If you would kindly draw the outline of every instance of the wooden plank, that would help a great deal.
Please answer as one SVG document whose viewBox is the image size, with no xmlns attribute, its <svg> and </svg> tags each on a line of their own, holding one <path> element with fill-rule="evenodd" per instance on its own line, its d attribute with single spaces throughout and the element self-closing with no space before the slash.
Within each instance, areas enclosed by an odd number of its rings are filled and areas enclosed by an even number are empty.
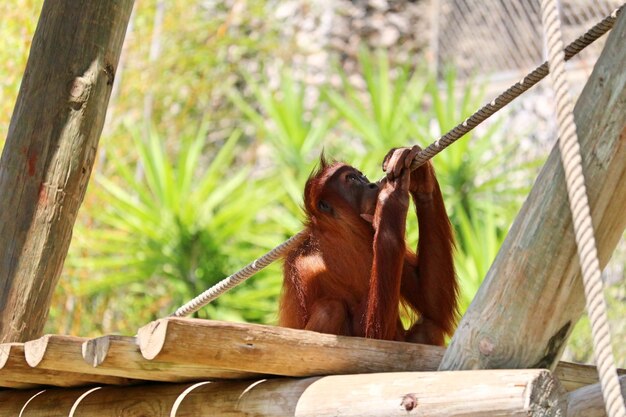
<svg viewBox="0 0 626 417">
<path fill-rule="evenodd" d="M 607 417 L 605 406 L 600 384 L 596 383 L 576 390 L 568 394 L 567 399 L 568 406 L 567 409 L 567 417 Z M 622 397 L 626 398 L 626 375 L 622 375 L 619 379 Z"/>
<path fill-rule="evenodd" d="M 89 385 L 101 381 L 97 378 L 92 378 L 88 375 L 79 374 L 62 369 L 54 370 L 35 368 L 30 367 L 26 361 L 24 351 L 24 345 L 20 343 L 0 344 L 0 387 L 15 388 L 31 388 L 43 385 L 52 385 L 66 387 Z"/>
<path fill-rule="evenodd" d="M 87 391 L 82 391 L 50 389 L 39 396 L 25 408 L 23 416 L 40 416 L 61 415 L 60 411 L 67 412 L 69 399 L 75 400 L 71 407 L 73 417 L 116 417 L 124 415 L 175 416 L 179 417 L 224 416 L 308 416 L 315 417 L 338 416 L 405 416 L 409 415 L 438 417 L 456 415 L 502 416 L 507 415 L 542 416 L 563 416 L 565 412 L 564 394 L 556 379 L 547 370 L 498 370 L 486 371 L 397 373 L 316 377 L 301 379 L 283 378 L 248 381 L 203 382 L 195 384 L 169 384 L 126 387 L 105 387 Z M 62 411 L 54 404 L 58 402 L 64 406 Z"/>
<path fill-rule="evenodd" d="M 22 342 L 41 336 L 48 312 L 49 304 L 69 246 L 73 226 L 89 180 L 125 33 L 134 0 L 81 1 L 71 0 L 46 0 L 43 5 L 0 162 L 0 289 L 0 342 Z"/>
<path fill-rule="evenodd" d="M 47 335 L 24 344 L 24 355 L 26 363 L 33 369 L 24 371 L 24 379 L 28 377 L 30 370 L 34 376 L 40 371 L 48 371 L 56 374 L 58 378 L 47 383 L 57 386 L 65 386 L 95 384 L 126 385 L 137 382 L 132 380 L 104 374 L 93 373 L 94 368 L 86 363 L 82 356 L 82 345 L 88 339 L 72 336 Z M 82 384 L 74 384 L 75 379 L 86 381 Z"/>
<path fill-rule="evenodd" d="M 147 359 L 174 363 L 187 366 L 203 366 L 247 372 L 287 376 L 307 376 L 336 374 L 435 370 L 444 352 L 443 348 L 434 346 L 339 336 L 270 326 L 234 323 L 199 319 L 169 318 L 155 321 L 139 330 L 138 339 L 142 355 Z"/>
<path fill-rule="evenodd" d="M 210 378 L 229 379 L 244 379 L 259 375 L 251 373 L 232 371 L 210 367 L 187 364 L 181 364 L 156 360 L 147 360 L 141 354 L 135 337 L 121 336 L 105 336 L 85 341 L 82 346 L 82 354 L 85 362 L 93 367 L 92 373 L 102 375 L 109 375 L 128 378 L 168 382 L 178 382 L 193 381 Z"/>
<path fill-rule="evenodd" d="M 582 387 L 597 383 L 599 382 L 599 378 L 597 368 L 592 365 L 579 364 L 560 361 L 554 372 L 554 376 L 559 379 L 562 386 L 568 391 L 572 391 Z M 626 375 L 626 369 L 617 368 L 618 375 Z"/>
<path fill-rule="evenodd" d="M 474 300 L 461 321 L 440 366 L 441 370 L 511 368 L 555 368 L 566 341 L 584 309 L 584 295 L 563 171 L 557 146 L 550 155 Z M 605 47 L 576 105 L 575 115 L 601 268 L 606 265 L 626 226 L 626 75 L 626 13 L 621 13 L 607 40 Z"/>
</svg>

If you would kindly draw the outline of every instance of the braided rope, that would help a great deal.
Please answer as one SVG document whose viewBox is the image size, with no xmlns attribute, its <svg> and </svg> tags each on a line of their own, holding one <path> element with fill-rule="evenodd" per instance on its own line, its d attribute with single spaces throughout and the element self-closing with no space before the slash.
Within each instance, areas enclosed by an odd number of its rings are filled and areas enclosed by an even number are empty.
<svg viewBox="0 0 626 417">
<path fill-rule="evenodd" d="M 293 247 L 301 241 L 305 235 L 304 231 L 301 231 L 267 253 L 266 254 L 250 263 L 242 269 L 217 283 L 175 311 L 171 316 L 182 317 L 189 315 L 212 301 L 218 297 L 241 283 L 283 256 Z"/>
<path fill-rule="evenodd" d="M 526 91 L 543 79 L 549 72 L 548 62 L 544 62 L 490 102 L 481 108 L 460 124 L 441 137 L 419 153 L 411 164 L 411 170 L 415 169 L 449 146 Z M 569 60 L 612 28 L 618 16 L 626 6 L 623 5 L 567 46 L 564 51 L 565 55 L 565 60 Z"/>
<path fill-rule="evenodd" d="M 611 342 L 598 257 L 582 165 L 582 160 L 573 112 L 573 103 L 568 93 L 569 87 L 565 74 L 565 65 L 561 27 L 556 0 L 542 0 L 542 16 L 544 35 L 547 41 L 548 51 L 548 60 L 551 71 L 551 79 L 555 92 L 560 152 L 564 169 L 577 246 L 581 267 L 586 298 L 586 305 L 591 324 L 594 349 L 607 414 L 611 417 L 626 417 L 626 409 L 624 405 L 611 347 Z"/>
<path fill-rule="evenodd" d="M 412 171 L 452 144 L 510 102 L 533 86 L 549 73 L 548 62 L 544 63 L 528 74 L 489 103 L 478 110 L 471 116 L 417 154 L 411 165 Z M 283 243 L 234 274 L 222 280 L 175 311 L 172 316 L 181 317 L 191 314 L 221 295 L 255 274 L 285 254 L 300 241 L 304 234 L 300 232 Z M 625 6 L 621 6 L 608 16 L 566 47 L 564 51 L 566 60 L 570 59 L 607 32 L 613 27 L 617 17 Z"/>
</svg>

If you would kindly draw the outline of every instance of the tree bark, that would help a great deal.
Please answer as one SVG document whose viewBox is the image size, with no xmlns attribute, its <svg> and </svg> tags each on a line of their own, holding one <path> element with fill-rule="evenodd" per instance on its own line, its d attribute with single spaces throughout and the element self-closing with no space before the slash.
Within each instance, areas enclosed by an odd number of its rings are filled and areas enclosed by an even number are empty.
<svg viewBox="0 0 626 417">
<path fill-rule="evenodd" d="M 584 310 L 584 294 L 565 183 L 558 147 L 555 146 L 473 302 L 460 323 L 440 366 L 440 370 L 510 368 L 555 368 L 567 338 Z M 626 220 L 626 85 L 626 14 L 621 14 L 575 108 L 575 114 L 601 267 L 606 265 L 625 228 Z"/>
<path fill-rule="evenodd" d="M 21 342 L 39 337 L 46 321 L 51 297 L 61 272 L 71 238 L 73 226 L 89 180 L 126 29 L 134 0 L 81 1 L 75 0 L 46 0 L 43 6 L 0 162 L 0 299 L 0 342 Z"/>
</svg>

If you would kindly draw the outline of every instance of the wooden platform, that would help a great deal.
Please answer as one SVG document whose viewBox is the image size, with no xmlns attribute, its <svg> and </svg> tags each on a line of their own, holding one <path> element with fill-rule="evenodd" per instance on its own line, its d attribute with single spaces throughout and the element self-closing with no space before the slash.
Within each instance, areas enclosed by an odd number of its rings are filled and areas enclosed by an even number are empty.
<svg viewBox="0 0 626 417">
<path fill-rule="evenodd" d="M 89 401 L 100 404 L 108 398 L 117 404 L 142 398 L 149 399 L 150 408 L 163 402 L 171 410 L 177 399 L 186 398 L 186 404 L 196 404 L 190 398 L 198 398 L 198 404 L 205 404 L 207 396 L 219 399 L 212 407 L 219 403 L 226 409 L 225 398 L 239 398 L 253 387 L 264 395 L 271 393 L 280 397 L 284 404 L 297 404 L 312 383 L 336 393 L 347 387 L 380 391 L 382 381 L 402 391 L 410 388 L 413 392 L 427 380 L 430 386 L 480 383 L 490 387 L 488 401 L 500 398 L 518 398 L 522 406 L 523 391 L 511 396 L 516 386 L 557 383 L 559 387 L 545 391 L 552 396 L 562 388 L 569 391 L 596 383 L 598 379 L 595 367 L 561 362 L 553 374 L 544 370 L 464 371 L 463 378 L 451 376 L 454 372 L 436 372 L 444 352 L 442 347 L 329 335 L 270 326 L 191 319 L 170 318 L 156 321 L 140 329 L 135 337 L 110 335 L 92 339 L 69 336 L 49 335 L 23 344 L 15 343 L 0 345 L 0 386 L 10 390 L 0 391 L 0 415 L 18 415 L 23 410 L 40 410 L 26 415 L 50 415 L 50 406 L 63 408 L 66 400 L 70 405 L 68 410 L 80 403 L 93 413 Z M 328 375 L 342 375 L 342 379 L 314 378 Z M 398 399 L 394 407 L 398 408 L 405 399 Z M 307 379 L 280 378 L 276 377 L 299 377 Z M 11 414 L 16 406 L 18 414 Z"/>
</svg>

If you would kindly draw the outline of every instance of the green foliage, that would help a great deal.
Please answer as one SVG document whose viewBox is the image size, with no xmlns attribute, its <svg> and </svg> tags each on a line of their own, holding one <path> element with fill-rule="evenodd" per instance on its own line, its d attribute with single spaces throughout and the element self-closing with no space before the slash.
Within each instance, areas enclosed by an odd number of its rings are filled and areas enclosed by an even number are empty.
<svg viewBox="0 0 626 417">
<path fill-rule="evenodd" d="M 246 250 L 242 232 L 250 228 L 257 214 L 268 198 L 258 191 L 247 167 L 233 165 L 240 133 L 236 130 L 216 153 L 205 169 L 199 169 L 207 131 L 205 125 L 192 137 L 183 136 L 175 161 L 167 156 L 163 141 L 155 131 L 144 141 L 137 130 L 130 130 L 139 159 L 133 165 L 122 159 L 111 159 L 113 178 L 97 175 L 96 180 L 99 187 L 94 190 L 107 205 L 91 214 L 98 227 L 79 230 L 79 250 L 85 255 L 69 258 L 68 267 L 75 269 L 85 269 L 95 271 L 89 280 L 76 280 L 74 291 L 78 296 L 90 296 L 139 283 L 146 286 L 145 292 L 150 294 L 153 285 L 166 287 L 170 296 L 168 308 L 184 302 L 228 275 L 234 264 Z M 226 312 L 219 299 L 208 315 L 236 317 L 240 319 L 259 320 L 256 303 L 244 303 L 234 312 Z M 157 311 L 163 315 L 168 311 Z"/>
<path fill-rule="evenodd" d="M 469 306 L 495 258 L 507 234 L 498 226 L 499 220 L 494 213 L 497 209 L 495 205 L 482 216 L 475 213 L 467 213 L 463 210 L 456 211 L 457 218 L 455 219 L 458 224 L 457 233 L 457 249 L 455 253 L 455 264 L 460 286 L 460 310 L 464 312 Z"/>
<path fill-rule="evenodd" d="M 237 69 L 244 61 L 252 62 L 270 54 L 275 57 L 282 51 L 286 54 L 290 53 L 289 49 L 276 48 L 279 34 L 277 22 L 267 16 L 267 1 L 248 1 L 238 6 L 231 1 L 215 2 L 186 1 L 182 2 L 160 1 L 148 1 L 135 3 L 134 17 L 125 40 L 124 61 L 120 94 L 123 99 L 116 100 L 115 111 L 120 114 L 131 115 L 139 122 L 156 125 L 167 138 L 174 137 L 190 123 L 195 124 L 203 120 L 209 111 L 220 128 L 232 125 L 239 115 L 233 112 L 225 95 L 230 86 L 238 82 Z M 159 23 L 159 7 L 163 7 L 162 19 Z"/>
<path fill-rule="evenodd" d="M 343 90 L 339 91 L 328 87 L 323 90 L 324 96 L 356 133 L 361 136 L 367 147 L 375 151 L 388 150 L 392 147 L 407 146 L 411 141 L 409 124 L 425 123 L 426 119 L 417 113 L 428 81 L 423 72 L 411 72 L 408 67 L 399 66 L 391 72 L 387 55 L 380 50 L 373 55 L 365 49 L 360 49 L 359 62 L 365 84 L 365 91 L 355 88 L 345 73 L 340 72 Z"/>
<path fill-rule="evenodd" d="M 323 103 L 316 102 L 308 109 L 305 97 L 304 86 L 295 80 L 287 72 L 283 72 L 276 90 L 269 89 L 267 80 L 255 81 L 249 74 L 245 76 L 247 88 L 251 91 L 251 99 L 247 99 L 242 92 L 232 89 L 229 94 L 231 100 L 251 124 L 254 138 L 259 145 L 269 148 L 271 161 L 274 165 L 274 171 L 279 174 L 266 178 L 265 187 L 283 191 L 275 197 L 278 204 L 270 214 L 278 228 L 292 234 L 296 233 L 301 227 L 301 210 L 303 185 L 317 161 L 321 148 L 328 145 L 328 135 L 335 119 L 327 113 Z"/>
<path fill-rule="evenodd" d="M 457 210 L 463 210 L 466 215 L 484 216 L 495 214 L 503 221 L 497 225 L 507 228 L 520 206 L 523 198 L 529 190 L 533 179 L 541 161 L 535 159 L 520 162 L 514 157 L 518 147 L 519 138 L 509 136 L 505 137 L 502 127 L 503 120 L 496 117 L 489 120 L 484 126 L 469 133 L 435 157 L 437 172 L 440 178 L 455 227 L 459 232 L 461 213 L 457 214 Z M 433 115 L 436 122 L 433 136 L 437 137 L 447 132 L 467 118 L 483 104 L 483 93 L 469 82 L 461 89 L 457 86 L 455 70 L 449 69 L 445 74 L 443 89 L 432 83 L 428 87 L 428 96 L 432 103 Z M 416 137 L 424 133 L 416 131 Z"/>
<path fill-rule="evenodd" d="M 2 151 L 5 139 L 7 135 L 10 118 L 16 101 L 21 79 L 26 65 L 32 38 L 37 22 L 37 18 L 44 0 L 14 0 L 0 2 L 0 14 L 2 21 L 0 28 L 0 39 L 2 39 L 2 46 L 0 50 L 0 152 Z"/>
<path fill-rule="evenodd" d="M 275 92 L 266 87 L 267 79 L 260 83 L 253 80 L 251 76 L 246 76 L 247 86 L 251 89 L 255 104 L 258 104 L 259 110 L 257 110 L 243 98 L 242 94 L 233 89 L 228 95 L 234 103 L 253 124 L 260 139 L 266 141 L 272 148 L 272 154 L 276 162 L 293 173 L 302 172 L 303 168 L 310 165 L 313 153 L 317 152 L 333 121 L 322 111 L 319 103 L 315 103 L 313 109 L 306 109 L 304 86 L 296 82 L 288 72 L 282 72 L 279 85 Z"/>
</svg>

